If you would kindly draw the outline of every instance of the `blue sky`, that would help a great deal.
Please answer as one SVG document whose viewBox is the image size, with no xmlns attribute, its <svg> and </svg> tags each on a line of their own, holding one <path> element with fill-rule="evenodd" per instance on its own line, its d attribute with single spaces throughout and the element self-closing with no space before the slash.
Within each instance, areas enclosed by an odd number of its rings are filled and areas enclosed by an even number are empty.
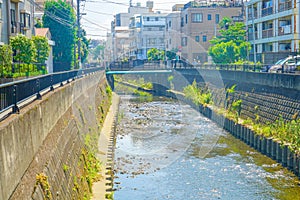
<svg viewBox="0 0 300 200">
<path fill-rule="evenodd" d="M 113 15 L 123 12 L 127 12 L 129 4 L 129 0 L 86 0 L 85 6 L 82 2 L 81 12 L 86 13 L 81 20 L 82 27 L 85 29 L 88 35 L 88 38 L 99 39 L 104 39 L 106 34 L 106 33 L 110 31 L 110 24 L 113 19 Z M 159 10 L 162 12 L 170 12 L 173 5 L 177 3 L 187 3 L 188 0 L 179 1 L 171 0 L 154 0 L 154 10 Z M 145 6 L 147 0 L 133 0 L 132 2 L 134 6 L 138 2 L 140 2 L 142 6 Z M 115 2 L 113 3 L 107 3 L 109 2 Z"/>
</svg>

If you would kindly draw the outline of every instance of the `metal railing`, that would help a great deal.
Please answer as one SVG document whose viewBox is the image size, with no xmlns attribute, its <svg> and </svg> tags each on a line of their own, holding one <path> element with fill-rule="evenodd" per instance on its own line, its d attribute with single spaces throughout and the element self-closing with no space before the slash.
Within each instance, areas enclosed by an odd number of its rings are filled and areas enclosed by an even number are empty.
<svg viewBox="0 0 300 200">
<path fill-rule="evenodd" d="M 2 84 L 0 86 L 0 114 L 10 109 L 12 113 L 19 113 L 19 104 L 33 97 L 37 97 L 34 99 L 41 99 L 41 92 L 47 90 L 54 90 L 54 86 L 59 84 L 62 86 L 66 81 L 67 83 L 71 80 L 74 80 L 86 75 L 93 73 L 97 71 L 103 70 L 103 68 L 87 68 L 89 69 L 84 69 L 68 71 L 61 72 L 49 74 L 13 82 Z"/>
</svg>

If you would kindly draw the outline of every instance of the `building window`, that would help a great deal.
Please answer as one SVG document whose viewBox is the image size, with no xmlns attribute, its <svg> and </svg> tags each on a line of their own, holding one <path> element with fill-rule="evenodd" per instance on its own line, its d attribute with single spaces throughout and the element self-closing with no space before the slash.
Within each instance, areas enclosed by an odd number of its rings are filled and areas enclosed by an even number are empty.
<svg viewBox="0 0 300 200">
<path fill-rule="evenodd" d="M 208 36 L 204 35 L 202 37 L 203 42 L 207 42 L 207 37 Z"/>
<path fill-rule="evenodd" d="M 158 21 L 160 19 L 157 17 L 155 17 L 155 21 Z"/>
<path fill-rule="evenodd" d="M 10 10 L 11 16 L 11 33 L 16 33 L 16 25 L 17 27 L 16 18 L 16 14 L 14 9 L 12 9 Z"/>
<path fill-rule="evenodd" d="M 147 17 L 147 21 L 150 21 L 150 17 Z"/>
<path fill-rule="evenodd" d="M 187 25 L 188 21 L 188 15 L 186 13 L 185 18 L 185 22 Z"/>
<path fill-rule="evenodd" d="M 192 22 L 195 23 L 203 22 L 203 14 L 201 13 L 193 13 L 192 16 Z"/>
<path fill-rule="evenodd" d="M 218 24 L 220 19 L 218 18 L 220 17 L 219 14 L 215 14 L 215 20 L 216 24 Z"/>
<path fill-rule="evenodd" d="M 170 38 L 169 40 L 169 44 L 172 44 L 172 40 Z"/>
<path fill-rule="evenodd" d="M 199 36 L 195 36 L 195 41 L 198 42 L 200 41 L 200 37 Z"/>
<path fill-rule="evenodd" d="M 207 19 L 210 21 L 212 18 L 211 14 L 208 14 Z"/>
<path fill-rule="evenodd" d="M 169 22 L 169 27 L 170 29 L 172 24 L 170 20 Z"/>
<path fill-rule="evenodd" d="M 187 37 L 182 37 L 181 40 L 181 46 L 187 46 Z"/>
<path fill-rule="evenodd" d="M 25 28 L 30 28 L 31 24 L 30 23 L 30 14 L 26 13 L 20 13 L 20 20 L 21 26 L 23 26 Z"/>
<path fill-rule="evenodd" d="M 2 2 L 0 0 L 0 21 L 2 18 Z"/>
<path fill-rule="evenodd" d="M 181 17 L 181 27 L 185 26 L 184 25 L 184 19 L 185 18 Z"/>
</svg>

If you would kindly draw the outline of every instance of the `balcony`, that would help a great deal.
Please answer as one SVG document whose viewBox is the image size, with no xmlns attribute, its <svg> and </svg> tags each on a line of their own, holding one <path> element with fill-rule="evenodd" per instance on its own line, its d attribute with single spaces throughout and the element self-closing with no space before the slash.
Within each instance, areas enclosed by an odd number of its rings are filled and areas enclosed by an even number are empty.
<svg viewBox="0 0 300 200">
<path fill-rule="evenodd" d="M 274 36 L 273 31 L 273 29 L 265 29 L 267 30 L 263 30 L 262 33 L 262 38 L 269 38 Z"/>
<path fill-rule="evenodd" d="M 279 27 L 278 34 L 278 36 L 290 34 L 292 33 L 292 26 L 291 25 L 287 25 L 285 26 Z"/>
<path fill-rule="evenodd" d="M 281 12 L 292 9 L 292 1 L 286 1 L 288 2 L 280 3 L 279 2 L 278 11 L 279 12 Z"/>
<path fill-rule="evenodd" d="M 266 7 L 268 8 L 263 8 L 262 11 L 262 17 L 267 16 L 273 14 L 273 7 Z"/>
</svg>

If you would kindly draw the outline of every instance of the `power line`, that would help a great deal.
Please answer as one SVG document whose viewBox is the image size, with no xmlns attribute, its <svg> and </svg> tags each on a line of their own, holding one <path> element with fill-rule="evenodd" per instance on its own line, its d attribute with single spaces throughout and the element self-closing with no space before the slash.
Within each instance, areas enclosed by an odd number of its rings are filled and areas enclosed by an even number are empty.
<svg viewBox="0 0 300 200">
<path fill-rule="evenodd" d="M 71 27 L 73 28 L 74 26 L 74 24 L 67 20 L 59 17 L 48 11 L 44 9 L 42 8 L 44 7 L 42 7 L 33 0 L 29 0 L 30 3 L 36 6 L 45 12 L 43 13 L 45 14 L 50 18 L 55 21 L 61 24 L 66 26 Z"/>
<path fill-rule="evenodd" d="M 86 2 L 97 3 L 107 3 L 119 5 L 125 6 L 129 6 L 129 4 L 117 2 L 106 0 L 102 0 L 102 2 L 94 0 L 90 0 Z"/>
<path fill-rule="evenodd" d="M 96 23 L 85 18 L 81 18 L 84 20 L 88 22 L 101 28 L 107 30 L 111 30 L 107 28 Z"/>
<path fill-rule="evenodd" d="M 113 14 L 100 12 L 96 11 L 91 11 L 93 10 L 86 9 L 86 11 L 98 14 L 103 15 L 115 16 Z"/>
</svg>

